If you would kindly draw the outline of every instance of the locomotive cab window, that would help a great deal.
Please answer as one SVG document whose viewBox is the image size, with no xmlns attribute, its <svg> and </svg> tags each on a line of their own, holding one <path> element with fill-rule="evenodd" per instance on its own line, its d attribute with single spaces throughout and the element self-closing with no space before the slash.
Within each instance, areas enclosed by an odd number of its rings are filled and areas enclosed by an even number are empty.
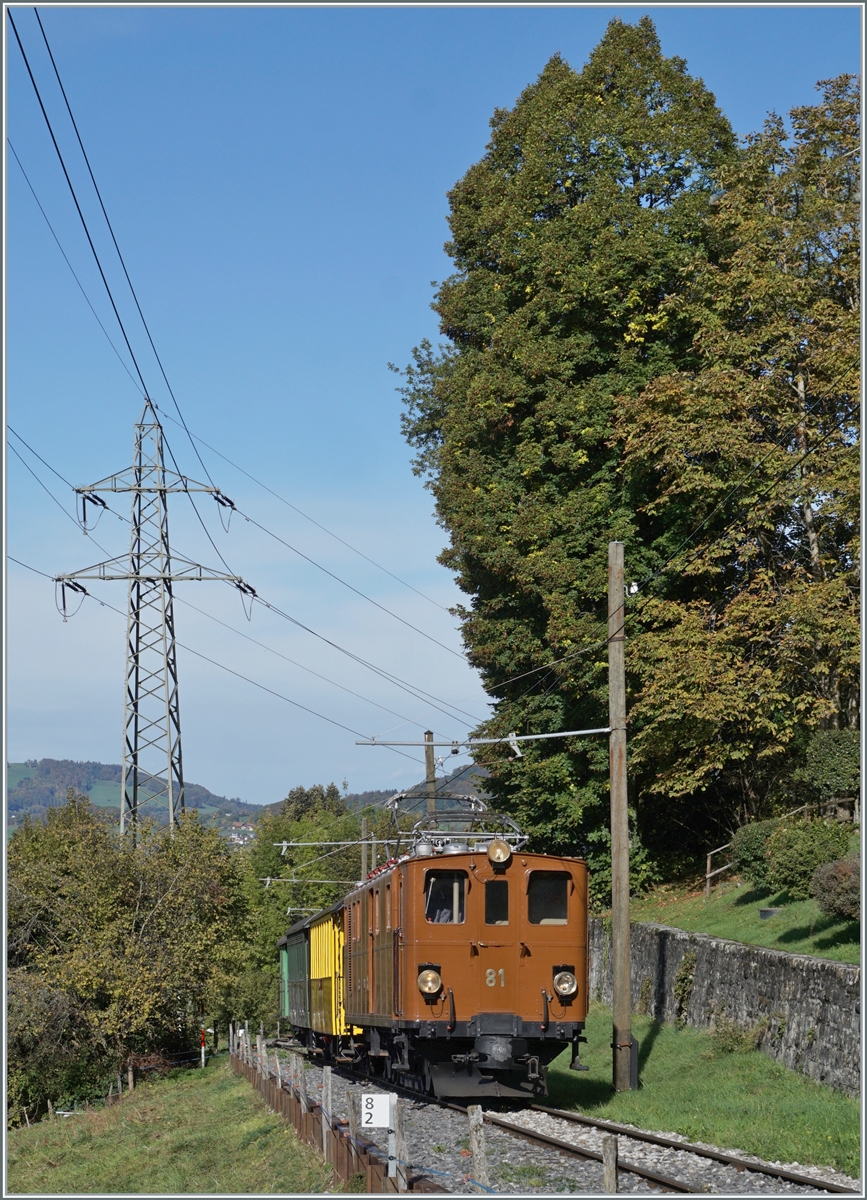
<svg viewBox="0 0 867 1200">
<path fill-rule="evenodd" d="M 485 925 L 508 925 L 508 880 L 488 880 L 485 884 Z"/>
<path fill-rule="evenodd" d="M 531 924 L 544 925 L 567 925 L 568 897 L 570 875 L 565 872 L 535 871 L 530 874 L 528 889 L 528 919 Z"/>
<path fill-rule="evenodd" d="M 446 871 L 435 870 L 427 872 L 425 886 L 425 918 L 428 922 L 440 924 L 451 923 L 463 923 L 465 919 L 465 900 L 467 877 L 464 871 Z"/>
</svg>

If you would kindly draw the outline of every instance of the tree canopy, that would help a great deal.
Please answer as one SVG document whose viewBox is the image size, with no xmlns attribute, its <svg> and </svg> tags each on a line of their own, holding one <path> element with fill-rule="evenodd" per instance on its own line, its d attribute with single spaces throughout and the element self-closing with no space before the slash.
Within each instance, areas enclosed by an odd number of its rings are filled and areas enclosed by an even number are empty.
<svg viewBox="0 0 867 1200">
<path fill-rule="evenodd" d="M 629 612 L 628 640 L 634 872 L 640 884 L 668 849 L 686 853 L 779 797 L 789 752 L 803 753 L 804 731 L 855 713 L 852 572 L 857 559 L 853 396 L 857 395 L 857 99 L 852 79 L 826 84 L 822 104 L 793 113 L 793 139 L 777 117 L 741 150 L 712 96 L 681 59 L 663 56 L 652 22 L 644 16 L 634 27 L 614 19 L 580 73 L 555 56 L 512 109 L 495 111 L 487 152 L 449 192 L 453 273 L 434 296 L 445 345 L 420 344 L 404 374 L 404 433 L 417 452 L 413 469 L 427 478 L 450 543 L 441 555 L 470 601 L 459 609 L 465 646 L 495 704 L 488 733 L 543 732 L 603 725 L 608 707 L 604 620 L 608 541 L 623 540 L 629 578 L 646 582 Z M 589 848 L 599 895 L 607 886 L 607 745 L 536 743 L 519 762 L 504 753 L 492 769 L 491 790 L 524 821 L 540 849 Z M 750 470 L 750 481 L 728 502 L 727 493 Z M 692 558 L 672 558 L 687 537 Z"/>
</svg>

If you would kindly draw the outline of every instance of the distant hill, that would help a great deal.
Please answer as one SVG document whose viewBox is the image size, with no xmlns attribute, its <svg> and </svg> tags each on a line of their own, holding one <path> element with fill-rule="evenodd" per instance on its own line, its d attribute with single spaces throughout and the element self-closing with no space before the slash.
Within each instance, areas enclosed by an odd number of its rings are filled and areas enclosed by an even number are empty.
<svg viewBox="0 0 867 1200">
<path fill-rule="evenodd" d="M 87 795 L 95 807 L 119 810 L 121 765 L 67 760 L 43 759 L 7 764 L 7 817 L 11 825 L 28 815 L 35 819 L 43 819 L 48 809 L 64 804 L 69 786 Z M 213 819 L 218 828 L 230 830 L 237 822 L 253 824 L 261 811 L 261 806 L 214 794 L 202 786 L 187 782 L 184 787 L 187 807 L 196 808 L 204 819 Z M 156 807 L 148 812 L 159 821 L 167 821 L 167 810 Z"/>
<path fill-rule="evenodd" d="M 11 828 L 26 816 L 42 820 L 49 808 L 63 805 L 69 786 L 88 796 L 94 807 L 119 810 L 121 765 L 84 761 L 43 759 L 7 764 L 7 817 Z M 213 820 L 219 829 L 230 832 L 240 824 L 252 826 L 263 812 L 279 813 L 283 802 L 259 805 L 217 795 L 200 785 L 185 782 L 186 807 L 197 808 L 202 819 Z M 456 796 L 484 796 L 483 785 L 488 771 L 481 767 L 465 767 L 437 780 L 438 810 L 448 811 L 463 807 Z M 395 790 L 370 790 L 344 796 L 347 808 L 356 811 L 372 806 L 380 807 L 395 794 Z M 423 811 L 426 804 L 426 785 L 423 781 L 402 790 L 415 798 L 402 800 L 403 812 Z M 161 822 L 167 821 L 167 809 L 153 807 L 148 813 Z"/>
</svg>

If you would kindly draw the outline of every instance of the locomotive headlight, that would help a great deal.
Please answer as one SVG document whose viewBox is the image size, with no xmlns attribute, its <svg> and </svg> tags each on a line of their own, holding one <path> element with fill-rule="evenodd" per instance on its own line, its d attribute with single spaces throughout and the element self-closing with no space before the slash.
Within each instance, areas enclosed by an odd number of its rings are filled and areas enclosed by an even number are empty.
<svg viewBox="0 0 867 1200">
<path fill-rule="evenodd" d="M 561 996 L 573 996 L 577 991 L 577 980 L 574 974 L 569 971 L 560 971 L 554 977 L 553 984 L 555 991 Z"/>
<path fill-rule="evenodd" d="M 502 839 L 497 838 L 492 840 L 488 845 L 487 850 L 487 854 L 491 863 L 497 865 L 503 865 L 507 864 L 511 857 L 512 852 L 509 843 Z"/>
<path fill-rule="evenodd" d="M 417 984 L 419 989 L 425 996 L 432 996 L 437 994 L 442 988 L 442 982 L 440 974 L 436 970 L 430 969 L 425 969 L 418 975 Z"/>
</svg>

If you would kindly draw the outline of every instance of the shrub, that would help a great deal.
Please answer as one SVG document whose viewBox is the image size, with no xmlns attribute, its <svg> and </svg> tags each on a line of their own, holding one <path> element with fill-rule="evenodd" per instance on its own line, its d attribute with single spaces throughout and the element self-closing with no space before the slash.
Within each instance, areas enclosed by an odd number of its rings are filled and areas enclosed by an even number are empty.
<svg viewBox="0 0 867 1200">
<path fill-rule="evenodd" d="M 842 729 L 819 731 L 813 735 L 807 749 L 807 777 L 822 799 L 828 800 L 857 795 L 860 787 L 860 734 L 858 730 Z"/>
<path fill-rule="evenodd" d="M 717 1019 L 712 1032 L 714 1048 L 719 1054 L 744 1053 L 756 1049 L 759 1033 L 759 1027 L 744 1029 L 728 1018 L 722 1013 Z"/>
<path fill-rule="evenodd" d="M 793 898 L 799 900 L 808 899 L 814 874 L 819 866 L 839 857 L 847 851 L 851 829 L 847 826 L 838 822 L 800 820 L 781 822 L 768 838 L 766 847 L 767 867 L 767 882 L 774 889 L 787 890 Z"/>
<path fill-rule="evenodd" d="M 849 854 L 842 858 L 820 865 L 814 873 L 811 886 L 812 893 L 823 912 L 853 920 L 860 920 L 860 866 L 857 854 Z"/>
<path fill-rule="evenodd" d="M 737 830 L 732 840 L 732 857 L 737 869 L 741 875 L 754 885 L 760 887 L 768 886 L 768 865 L 766 855 L 768 839 L 780 823 L 779 818 L 746 824 Z"/>
</svg>

